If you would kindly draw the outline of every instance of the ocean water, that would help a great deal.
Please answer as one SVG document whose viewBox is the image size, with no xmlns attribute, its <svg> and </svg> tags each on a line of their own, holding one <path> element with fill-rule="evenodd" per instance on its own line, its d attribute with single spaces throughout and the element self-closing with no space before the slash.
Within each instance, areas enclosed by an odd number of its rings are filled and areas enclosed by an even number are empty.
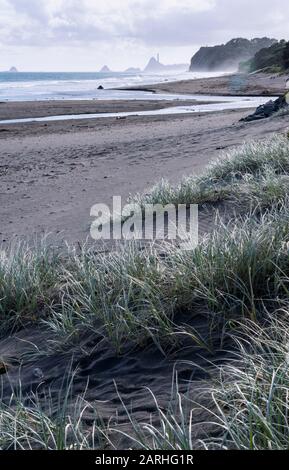
<svg viewBox="0 0 289 470">
<path fill-rule="evenodd" d="M 36 72 L 20 72 L 16 73 L 0 72 L 0 101 L 21 101 L 75 99 L 75 100 L 84 99 L 164 99 L 163 94 L 161 97 L 143 92 L 127 91 L 114 90 L 120 87 L 138 86 L 167 81 L 173 81 L 196 78 L 200 78 L 220 75 L 220 73 L 201 73 L 181 72 L 162 74 L 146 74 L 142 73 L 136 74 L 123 73 L 71 72 L 45 72 L 40 73 Z M 97 90 L 100 85 L 104 86 L 105 90 Z M 170 99 L 171 95 L 167 97 Z"/>
</svg>

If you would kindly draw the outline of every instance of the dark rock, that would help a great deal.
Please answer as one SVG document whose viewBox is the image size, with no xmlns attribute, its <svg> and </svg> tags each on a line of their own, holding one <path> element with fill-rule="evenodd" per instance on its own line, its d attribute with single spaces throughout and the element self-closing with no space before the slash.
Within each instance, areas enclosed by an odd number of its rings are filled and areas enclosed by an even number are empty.
<svg viewBox="0 0 289 470">
<path fill-rule="evenodd" d="M 250 115 L 245 118 L 241 119 L 241 121 L 248 122 L 254 121 L 267 118 L 273 115 L 277 112 L 288 107 L 289 110 L 289 106 L 284 95 L 283 96 L 278 98 L 278 99 L 274 101 L 271 100 L 266 103 L 265 104 L 258 107 L 254 113 Z"/>
<path fill-rule="evenodd" d="M 97 88 L 99 90 L 103 90 L 105 88 L 101 85 Z"/>
</svg>

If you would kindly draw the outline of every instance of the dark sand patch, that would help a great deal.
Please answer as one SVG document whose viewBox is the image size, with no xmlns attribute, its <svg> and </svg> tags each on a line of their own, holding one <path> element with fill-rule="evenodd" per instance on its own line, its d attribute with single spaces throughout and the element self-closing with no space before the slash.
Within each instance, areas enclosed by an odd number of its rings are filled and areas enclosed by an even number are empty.
<svg viewBox="0 0 289 470">
<path fill-rule="evenodd" d="M 166 348 L 166 356 L 153 344 L 148 344 L 139 349 L 127 344 L 127 350 L 118 355 L 113 346 L 94 333 L 84 332 L 82 338 L 77 338 L 77 344 L 66 347 L 61 351 L 47 351 L 47 346 L 53 338 L 52 332 L 34 327 L 26 329 L 14 334 L 9 338 L 0 341 L 0 360 L 7 365 L 7 372 L 0 375 L 3 403 L 10 403 L 12 389 L 17 394 L 21 388 L 22 399 L 28 404 L 30 397 L 36 394 L 43 409 L 53 415 L 59 413 L 59 405 L 65 398 L 66 389 L 63 383 L 70 380 L 74 371 L 74 378 L 68 405 L 72 408 L 78 396 L 85 394 L 86 401 L 94 406 L 101 421 L 106 424 L 110 421 L 123 431 L 133 432 L 126 412 L 120 400 L 127 406 L 134 418 L 140 422 L 150 422 L 157 424 L 159 419 L 153 398 L 148 389 L 153 392 L 161 408 L 165 409 L 172 400 L 172 389 L 175 375 L 177 372 L 179 392 L 186 394 L 192 399 L 196 399 L 210 377 L 210 371 L 213 364 L 220 365 L 229 361 L 232 355 L 227 352 L 229 348 L 228 340 L 221 345 L 218 331 L 214 334 L 213 347 L 206 316 L 196 311 L 196 318 L 187 318 L 185 314 L 178 316 L 178 326 L 191 324 L 202 338 L 209 341 L 211 352 L 197 345 L 188 337 L 184 337 L 175 348 Z M 204 423 L 195 429 L 195 438 L 203 437 L 206 429 L 204 424 L 205 412 L 196 414 L 194 424 Z M 95 418 L 88 410 L 83 419 L 85 425 L 89 428 Z M 114 441 L 123 448 L 133 445 L 124 439 L 119 440 L 119 436 L 114 436 Z"/>
</svg>

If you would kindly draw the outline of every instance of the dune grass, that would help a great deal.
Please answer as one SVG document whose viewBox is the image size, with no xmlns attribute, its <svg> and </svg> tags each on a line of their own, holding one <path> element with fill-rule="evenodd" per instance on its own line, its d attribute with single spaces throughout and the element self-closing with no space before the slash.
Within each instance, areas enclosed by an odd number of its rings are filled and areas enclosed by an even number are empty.
<svg viewBox="0 0 289 470">
<path fill-rule="evenodd" d="M 228 319 L 250 318 L 257 321 L 261 316 L 264 302 L 277 302 L 287 296 L 287 291 L 280 279 L 289 275 L 289 260 L 287 243 L 289 242 L 289 204 L 287 199 L 259 216 L 253 213 L 232 222 L 205 237 L 194 251 L 186 251 L 168 244 L 163 244 L 161 248 L 152 246 L 141 250 L 134 244 L 122 248 L 116 253 L 105 255 L 96 254 L 90 249 L 73 255 L 66 266 L 59 268 L 60 275 L 58 281 L 61 291 L 58 296 L 62 299 L 61 304 L 52 304 L 46 325 L 61 336 L 68 336 L 84 326 L 95 329 L 104 337 L 110 340 L 119 352 L 129 342 L 143 345 L 152 340 L 162 348 L 171 343 L 177 341 L 178 312 L 186 313 L 187 322 L 192 324 L 196 308 L 201 305 L 205 311 L 209 312 L 221 322 Z"/>
<path fill-rule="evenodd" d="M 40 320 L 48 306 L 52 303 L 57 291 L 57 284 L 59 276 L 60 257 L 48 246 L 47 242 L 44 238 L 33 247 L 24 242 L 14 242 L 7 248 L 0 250 L 0 333 L 6 334 L 7 329 L 19 328 L 21 324 L 34 320 Z"/>
<path fill-rule="evenodd" d="M 268 297 L 281 296 L 284 292 L 278 280 L 283 273 L 288 274 L 289 265 L 286 245 L 288 241 L 289 217 L 288 204 L 286 199 L 261 217 L 253 214 L 241 218 L 207 236 L 194 251 L 187 251 L 163 244 L 162 249 L 152 246 L 140 251 L 134 243 L 108 255 L 95 254 L 93 250 L 84 248 L 82 253 L 67 253 L 63 261 L 60 257 L 52 260 L 49 251 L 40 253 L 23 251 L 21 245 L 16 248 L 17 259 L 12 250 L 11 261 L 6 254 L 1 285 L 1 327 L 4 332 L 30 322 L 43 322 L 60 335 L 69 335 L 84 325 L 97 328 L 100 333 L 111 340 L 117 348 L 129 339 L 141 344 L 150 338 L 164 343 L 171 335 L 178 310 L 185 309 L 189 314 L 194 311 L 195 305 L 202 301 L 208 309 L 232 315 L 255 315 L 259 300 Z M 20 260 L 22 264 L 20 272 L 10 267 Z"/>
<path fill-rule="evenodd" d="M 215 381 L 208 391 L 214 405 L 212 409 L 206 411 L 218 429 L 218 437 L 213 435 L 197 443 L 192 437 L 192 417 L 197 404 L 192 404 L 188 414 L 183 412 L 183 397 L 178 393 L 175 399 L 179 409 L 160 410 L 156 401 L 160 424 L 157 428 L 150 423 L 135 423 L 133 416 L 129 418 L 133 427 L 132 446 L 157 449 L 226 448 L 251 449 L 288 449 L 288 337 L 289 249 L 289 142 L 286 136 L 277 136 L 264 142 L 250 143 L 228 153 L 209 167 L 201 177 L 184 178 L 177 187 L 163 181 L 148 194 L 134 196 L 133 201 L 141 203 L 181 204 L 215 202 L 223 200 L 241 201 L 246 210 L 225 225 L 220 221 L 217 229 L 202 239 L 195 250 L 185 251 L 172 244 L 152 245 L 142 249 L 133 242 L 107 254 L 100 254 L 84 245 L 81 250 L 70 249 L 60 255 L 44 243 L 32 248 L 25 244 L 15 244 L 0 253 L 0 326 L 3 334 L 33 323 L 40 324 L 49 331 L 55 349 L 70 340 L 77 341 L 79 331 L 93 330 L 108 340 L 119 354 L 130 344 L 142 348 L 152 342 L 164 353 L 179 341 L 179 329 L 193 326 L 196 313 L 205 312 L 209 321 L 220 329 L 220 345 L 223 335 L 233 335 L 237 344 L 236 360 L 231 365 L 215 370 Z M 87 405 L 82 399 L 73 410 L 65 409 L 58 417 L 41 408 L 35 395 L 29 406 L 21 396 L 9 406 L 2 404 L 0 408 L 0 448 L 96 448 L 104 434 L 99 428 L 96 417 L 93 429 L 83 428 L 82 417 Z M 186 326 L 179 322 L 180 313 L 186 317 Z M 193 334 L 192 341 L 199 341 Z"/>
<path fill-rule="evenodd" d="M 159 426 L 149 421 L 138 423 L 123 403 L 134 431 L 126 435 L 133 447 L 148 450 L 193 450 L 197 449 L 224 450 L 288 450 L 289 423 L 288 419 L 289 411 L 288 393 L 289 381 L 288 370 L 289 366 L 288 339 L 288 330 L 289 324 L 288 303 L 283 308 L 269 315 L 264 311 L 267 322 L 262 326 L 250 321 L 240 323 L 238 333 L 231 335 L 237 346 L 234 360 L 226 366 L 213 368 L 211 372 L 212 382 L 200 392 L 210 405 L 203 405 L 204 400 L 196 401 L 190 400 L 189 393 L 184 396 L 178 392 L 177 381 L 174 390 L 174 401 L 164 410 L 154 396 L 155 410 L 159 417 Z M 196 428 L 201 425 L 202 439 L 194 437 Z M 202 423 L 194 419 L 201 411 L 205 417 Z M 121 429 L 111 429 L 110 432 L 122 433 Z"/>
<path fill-rule="evenodd" d="M 288 372 L 289 363 L 288 359 L 288 305 L 284 305 L 283 309 L 271 314 L 269 320 L 266 325 L 261 327 L 255 323 L 248 323 L 242 326 L 242 337 L 238 339 L 238 358 L 239 365 L 229 365 L 220 371 L 219 382 L 211 391 L 216 407 L 215 419 L 222 432 L 222 440 L 218 441 L 221 447 L 254 450 L 289 450 L 288 438 L 289 428 L 288 415 L 289 411 L 288 392 L 289 381 Z"/>
<path fill-rule="evenodd" d="M 201 176 L 191 176 L 183 178 L 180 183 L 174 186 L 164 179 L 147 193 L 132 195 L 130 200 L 139 204 L 201 204 L 221 201 L 229 199 L 240 202 L 248 207 L 252 204 L 256 206 L 274 202 L 287 192 L 288 188 L 289 164 L 289 141 L 287 135 L 277 135 L 272 138 L 264 141 L 252 142 L 247 143 L 242 146 L 224 153 L 207 167 Z"/>
<path fill-rule="evenodd" d="M 44 401 L 37 392 L 25 397 L 21 390 L 21 380 L 16 388 L 12 390 L 11 400 L 8 404 L 0 400 L 0 450 L 94 450 L 104 446 L 109 440 L 105 433 L 105 428 L 98 416 L 95 408 L 85 400 L 85 391 L 72 403 L 71 398 L 74 379 L 74 371 L 67 371 L 63 379 L 63 383 L 56 397 L 52 398 L 52 392 L 48 387 Z M 93 425 L 89 426 L 85 425 L 85 418 L 88 414 Z"/>
</svg>

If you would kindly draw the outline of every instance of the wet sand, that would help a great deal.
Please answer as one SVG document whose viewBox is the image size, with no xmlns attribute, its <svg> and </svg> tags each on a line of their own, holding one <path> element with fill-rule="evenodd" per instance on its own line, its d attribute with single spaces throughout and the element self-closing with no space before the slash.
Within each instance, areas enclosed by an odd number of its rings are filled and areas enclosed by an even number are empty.
<svg viewBox="0 0 289 470">
<path fill-rule="evenodd" d="M 206 104 L 208 101 L 194 100 L 177 100 L 179 99 L 153 101 L 153 100 L 121 100 L 84 100 L 46 101 L 24 102 L 0 102 L 0 121 L 3 120 L 27 118 L 33 118 L 60 115 L 89 114 L 119 112 L 131 112 L 157 110 L 175 106 L 185 106 L 202 104 Z"/>
</svg>

